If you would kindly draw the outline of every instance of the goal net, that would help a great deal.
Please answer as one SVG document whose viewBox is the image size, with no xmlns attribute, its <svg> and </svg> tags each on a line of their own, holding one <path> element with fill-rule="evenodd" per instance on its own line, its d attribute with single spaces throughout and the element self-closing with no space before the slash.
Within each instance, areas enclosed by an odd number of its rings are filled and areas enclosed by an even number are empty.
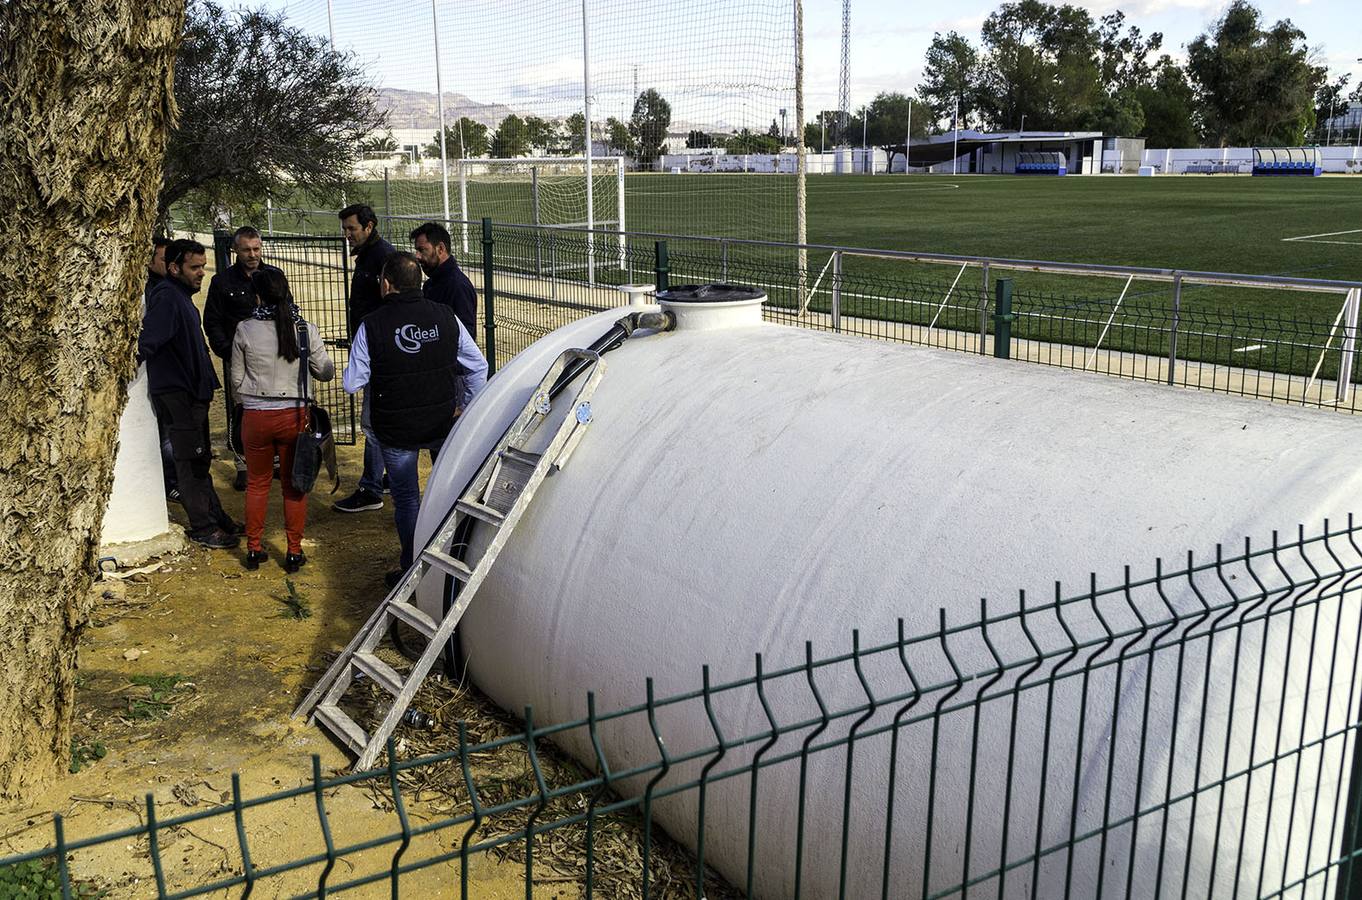
<svg viewBox="0 0 1362 900">
<path fill-rule="evenodd" d="M 459 217 L 465 221 L 476 221 L 486 216 L 503 223 L 521 223 L 542 226 L 593 228 L 616 231 L 627 230 L 625 195 L 626 191 L 624 157 L 612 156 L 588 160 L 584 157 L 496 158 L 458 160 L 450 180 L 457 181 Z"/>
<path fill-rule="evenodd" d="M 534 248 L 533 271 L 539 275 L 563 276 L 583 273 L 594 284 L 598 262 L 617 254 L 619 269 L 627 268 L 625 159 L 621 157 L 519 157 L 458 160 L 451 178 L 458 186 L 458 217 L 467 223 L 489 218 L 494 222 L 562 229 L 569 240 L 586 246 L 589 252 L 545 257 L 543 241 L 532 234 L 521 235 L 522 241 L 511 240 L 503 252 L 515 255 L 515 245 Z M 471 244 L 469 224 L 458 229 L 465 256 Z M 598 236 L 597 231 L 617 232 L 616 236 Z"/>
</svg>

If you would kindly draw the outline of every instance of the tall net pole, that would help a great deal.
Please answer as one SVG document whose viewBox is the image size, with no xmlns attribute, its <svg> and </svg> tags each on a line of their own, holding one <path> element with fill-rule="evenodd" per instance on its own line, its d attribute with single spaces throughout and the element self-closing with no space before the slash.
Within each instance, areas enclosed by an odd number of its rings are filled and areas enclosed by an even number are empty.
<svg viewBox="0 0 1362 900">
<path fill-rule="evenodd" d="M 844 147 L 847 143 L 847 133 L 849 125 L 850 95 L 849 87 L 850 77 L 849 73 L 850 63 L 850 28 L 851 0 L 843 0 L 839 93 L 838 124 L 835 144 L 839 147 Z"/>
<path fill-rule="evenodd" d="M 807 277 L 808 261 L 807 250 L 803 247 L 807 242 L 806 200 L 807 192 L 806 182 L 807 160 L 804 136 L 804 78 L 803 11 L 802 0 L 794 0 L 795 82 L 795 112 L 797 136 L 796 171 L 795 240 L 800 246 L 797 253 L 799 308 L 803 309 L 807 304 L 808 281 Z"/>
<path fill-rule="evenodd" d="M 437 0 L 431 0 L 431 8 L 433 29 L 432 33 L 434 48 L 439 124 L 439 143 L 441 155 L 442 207 L 443 219 L 448 222 L 450 217 L 448 165 L 448 155 L 446 145 L 446 119 L 438 34 L 439 26 L 437 7 Z"/>
<path fill-rule="evenodd" d="M 590 53 L 590 30 L 587 4 L 588 0 L 582 0 L 582 24 L 584 91 L 583 101 L 584 119 L 584 143 L 586 190 L 587 253 L 588 261 L 588 283 L 594 286 L 594 216 L 592 115 Z"/>
</svg>

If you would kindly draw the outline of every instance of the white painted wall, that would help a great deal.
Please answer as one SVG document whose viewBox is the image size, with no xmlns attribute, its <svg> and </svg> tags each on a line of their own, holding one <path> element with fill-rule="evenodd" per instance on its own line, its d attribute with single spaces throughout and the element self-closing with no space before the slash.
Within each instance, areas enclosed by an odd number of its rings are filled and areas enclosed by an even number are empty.
<svg viewBox="0 0 1362 900">
<path fill-rule="evenodd" d="M 715 683 L 751 674 L 753 653 L 763 652 L 767 669 L 801 663 L 805 639 L 820 657 L 849 649 L 851 629 L 861 628 L 863 647 L 893 639 L 900 615 L 913 635 L 934 632 L 940 607 L 954 624 L 977 619 L 981 595 L 1001 610 L 1025 587 L 1033 598 L 1051 597 L 1055 578 L 1081 592 L 1093 570 L 1114 581 L 1127 562 L 1147 576 L 1157 555 L 1174 564 L 1197 552 L 1343 516 L 1362 502 L 1362 471 L 1355 463 L 1362 422 L 1310 411 L 920 347 L 901 346 L 772 325 L 635 337 L 606 358 L 607 371 L 593 401 L 594 421 L 567 467 L 544 483 L 460 626 L 472 678 L 500 705 L 515 712 L 532 703 L 540 725 L 583 717 L 588 689 L 603 712 L 642 702 L 644 676 L 654 676 L 659 697 L 698 688 L 702 664 L 711 664 Z M 502 369 L 465 413 L 438 457 L 421 510 L 416 540 L 424 542 L 559 351 L 596 339 L 621 311 L 581 319 L 537 342 Z M 1271 803 L 1262 777 L 1247 822 L 1246 847 L 1268 846 L 1268 881 L 1288 855 L 1298 866 L 1313 828 L 1312 865 L 1330 855 L 1334 787 L 1345 775 L 1332 757 L 1323 767 L 1320 815 L 1280 777 Z M 1143 785 L 1135 783 L 1132 742 L 1122 743 L 1113 780 L 1113 809 L 1128 809 L 1137 791 L 1160 796 L 1169 764 L 1185 775 L 1195 760 L 1198 704 L 1173 705 L 1170 666 L 1156 680 L 1148 727 L 1153 735 L 1181 734 L 1172 758 L 1167 741 L 1151 741 Z M 858 745 L 849 851 L 850 897 L 879 896 L 888 749 L 883 739 Z M 836 896 L 845 756 L 837 751 L 810 759 L 804 896 Z M 757 896 L 791 896 L 799 768 L 786 765 L 762 773 Z M 893 871 L 898 896 L 919 896 L 928 759 L 920 727 L 900 758 Z M 957 729 L 943 734 L 932 886 L 945 887 L 959 871 L 969 767 L 969 739 Z M 735 884 L 745 878 L 748 782 L 744 777 L 710 787 L 706 859 Z M 973 836 L 979 847 L 998 847 L 1006 743 L 983 741 Z M 673 755 L 707 745 L 713 737 L 702 707 L 696 702 L 664 711 L 659 722 Z M 606 752 L 615 771 L 657 759 L 647 728 L 636 722 L 603 730 Z M 1229 653 L 1216 653 L 1207 664 L 1203 647 L 1189 651 L 1183 689 L 1201 691 L 1203 667 L 1219 703 L 1234 680 Z M 1217 804 L 1199 806 L 1189 896 L 1206 896 Z M 1061 752 L 1047 812 L 1046 842 L 1066 835 L 1073 755 Z M 1234 771 L 1247 759 L 1251 728 L 1226 736 L 1223 717 L 1208 716 L 1204 743 Z M 749 691 L 716 710 L 726 735 L 757 734 L 767 725 Z M 1093 697 L 1118 697 L 1125 729 L 1139 711 L 1141 666 L 1116 690 L 1109 669 L 1094 678 Z M 697 796 L 692 792 L 660 804 L 658 822 L 693 847 Z M 1076 743 L 1077 687 L 1071 680 L 1056 697 L 1055 746 Z M 1158 822 L 1141 829 L 1135 897 L 1153 894 Z M 1079 832 L 1100 819 L 1106 781 L 1087 767 L 1081 790 Z M 820 685 L 831 708 L 848 709 L 864 696 L 846 668 Z M 1110 716 L 1090 707 L 1082 757 L 1103 760 Z M 806 691 L 772 691 L 778 721 L 807 718 L 813 708 Z M 1075 860 L 1074 896 L 1092 896 L 1099 863 L 1094 846 Z M 1240 838 L 1237 826 L 1224 832 L 1215 872 L 1224 893 Z M 1321 641 L 1308 697 L 1323 709 L 1330 660 Z M 1034 695 L 1018 709 L 1024 735 L 1038 735 L 1044 711 Z M 901 672 L 892 666 L 867 673 L 880 692 L 905 689 Z M 1018 783 L 1037 783 L 1039 756 L 1031 745 L 1019 756 Z M 562 734 L 554 739 L 585 762 L 593 758 L 585 734 Z M 1347 683 L 1333 684 L 1331 721 L 1347 721 Z M 1061 895 L 1064 868 L 1048 866 L 1038 896 Z M 1180 860 L 1188 844 L 1182 824 L 1168 829 L 1170 858 Z M 1257 664 L 1239 671 L 1241 703 L 1251 703 Z M 1014 810 L 1014 840 L 1026 839 L 1035 810 Z M 1003 653 L 1023 653 L 1019 634 L 994 634 Z M 1114 837 L 1108 852 L 1123 868 L 1129 835 Z M 1065 641 L 1056 624 L 1035 634 L 1044 647 Z M 1298 626 L 1292 648 L 1299 663 L 1312 629 Z M 1189 593 L 1173 585 L 1168 602 L 1196 609 Z M 1305 706 L 1305 684 L 1291 683 L 1289 708 Z M 1291 642 L 1267 647 L 1270 673 Z M 730 751 L 723 767 L 743 764 L 750 747 Z M 797 749 L 801 734 L 781 740 L 772 755 Z M 1019 870 L 1008 877 L 1010 897 L 1030 877 Z M 1257 660 L 1255 634 L 1245 633 L 1242 654 Z M 961 668 L 981 667 L 983 649 L 961 658 Z M 1323 633 L 1356 628 L 1340 616 Z M 1280 852 L 1289 826 L 1297 853 Z M 1256 758 L 1272 738 L 1264 723 Z M 699 763 L 677 769 L 696 778 Z"/>
<path fill-rule="evenodd" d="M 1184 174 L 1190 164 L 1211 162 L 1237 163 L 1241 168 L 1243 174 L 1248 174 L 1253 164 L 1253 147 L 1227 147 L 1223 148 L 1190 148 L 1148 149 L 1144 152 L 1142 165 L 1154 166 L 1159 174 Z M 1321 158 L 1321 168 L 1327 173 L 1362 174 L 1362 147 L 1333 146 L 1317 148 Z"/>
<path fill-rule="evenodd" d="M 152 539 L 166 533 L 169 528 L 157 425 L 147 390 L 146 366 L 140 364 L 135 379 L 129 384 L 128 401 L 121 418 L 112 489 L 103 520 L 101 542 L 104 546 Z"/>
<path fill-rule="evenodd" d="M 797 170 L 797 157 L 795 153 L 772 154 L 725 154 L 721 152 L 709 154 L 694 151 L 684 154 L 671 154 L 660 157 L 657 166 L 660 172 L 670 173 L 677 169 L 684 173 L 729 172 L 745 172 L 794 174 Z M 873 148 L 846 148 L 822 153 L 806 153 L 806 173 L 811 174 L 861 174 L 871 172 L 882 173 L 886 171 L 887 157 L 884 151 Z M 903 172 L 903 154 L 896 154 L 894 171 Z"/>
</svg>

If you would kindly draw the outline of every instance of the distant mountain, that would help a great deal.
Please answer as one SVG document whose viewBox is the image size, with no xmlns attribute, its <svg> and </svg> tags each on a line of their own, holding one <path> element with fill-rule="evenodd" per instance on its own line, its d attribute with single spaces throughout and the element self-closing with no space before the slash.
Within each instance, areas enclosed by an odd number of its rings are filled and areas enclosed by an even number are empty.
<svg viewBox="0 0 1362 900">
<path fill-rule="evenodd" d="M 379 92 L 378 107 L 388 111 L 390 127 L 394 129 L 419 129 L 434 132 L 438 130 L 439 112 L 436 93 L 383 88 Z M 494 130 L 506 116 L 513 114 L 523 117 L 534 114 L 496 103 L 482 103 L 456 92 L 444 92 L 446 121 L 452 124 L 461 116 L 465 116 Z M 727 133 L 736 130 L 725 123 L 696 123 L 674 120 L 668 131 L 682 134 L 692 129 L 718 133 Z M 547 116 L 551 120 L 561 120 L 563 116 Z M 606 116 L 601 116 L 598 121 L 603 122 Z"/>
<path fill-rule="evenodd" d="M 390 126 L 396 129 L 423 129 L 438 130 L 439 110 L 437 95 L 433 93 L 386 88 L 379 90 L 378 107 L 388 111 Z M 514 113 L 522 116 L 527 115 L 502 104 L 480 103 L 462 94 L 454 92 L 445 92 L 444 97 L 446 121 L 452 123 L 465 116 L 492 129 L 496 128 L 505 117 Z"/>
</svg>

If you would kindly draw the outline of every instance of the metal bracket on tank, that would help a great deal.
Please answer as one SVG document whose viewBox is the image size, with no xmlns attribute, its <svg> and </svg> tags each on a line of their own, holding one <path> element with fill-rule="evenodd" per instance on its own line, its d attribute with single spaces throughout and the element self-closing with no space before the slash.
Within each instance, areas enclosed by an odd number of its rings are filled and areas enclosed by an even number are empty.
<svg viewBox="0 0 1362 900">
<path fill-rule="evenodd" d="M 575 423 L 565 442 L 562 450 L 552 463 L 553 470 L 561 470 L 566 464 L 569 458 L 584 435 L 586 428 L 593 420 L 593 411 L 590 401 L 580 401 L 571 413 L 575 418 Z M 598 361 L 596 365 L 603 370 L 605 361 Z"/>
</svg>

